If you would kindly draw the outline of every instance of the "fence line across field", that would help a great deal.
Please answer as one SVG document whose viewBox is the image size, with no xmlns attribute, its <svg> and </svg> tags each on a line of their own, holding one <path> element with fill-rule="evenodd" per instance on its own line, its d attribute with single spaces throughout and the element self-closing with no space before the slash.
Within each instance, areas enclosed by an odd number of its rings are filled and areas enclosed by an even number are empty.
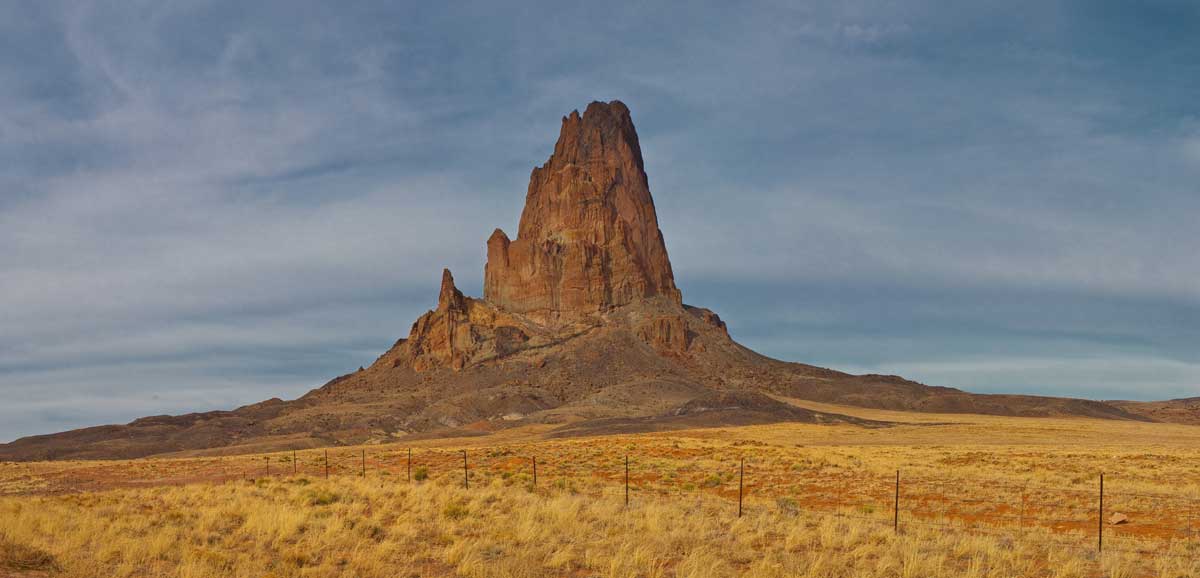
<svg viewBox="0 0 1200 578">
<path fill-rule="evenodd" d="M 829 513 L 842 518 L 890 525 L 898 534 L 908 527 L 936 528 L 983 535 L 1011 536 L 1032 529 L 1046 530 L 1057 536 L 1076 538 L 1058 545 L 1102 551 L 1163 555 L 1181 555 L 1164 551 L 1176 543 L 1192 544 L 1193 555 L 1200 555 L 1200 500 L 1196 496 L 1145 491 L 1123 492 L 1106 489 L 1100 474 L 1094 491 L 991 480 L 938 479 L 925 476 L 906 479 L 901 471 L 885 475 L 859 472 L 849 477 L 841 475 L 829 486 L 803 476 L 796 482 L 783 482 L 789 475 L 771 471 L 756 479 L 753 454 L 720 460 L 707 455 L 706 460 L 720 465 L 715 472 L 687 465 L 664 477 L 639 460 L 637 454 L 591 452 L 589 457 L 558 461 L 537 456 L 536 447 L 522 445 L 466 449 L 412 448 L 375 451 L 344 449 L 294 450 L 269 454 L 256 464 L 257 457 L 221 457 L 207 464 L 222 482 L 240 478 L 253 481 L 259 477 L 314 476 L 328 479 L 349 475 L 366 478 L 373 474 L 407 483 L 452 476 L 461 471 L 461 486 L 468 491 L 480 480 L 523 476 L 533 491 L 567 490 L 580 493 L 595 492 L 596 488 L 578 488 L 580 482 L 600 485 L 599 496 L 607 495 L 605 487 L 620 491 L 627 508 L 636 493 L 665 496 L 707 494 L 733 500 L 732 486 L 736 478 L 737 517 L 744 515 L 746 497 L 775 498 L 782 507 Z M 699 486 L 673 478 L 679 471 L 710 476 Z M 1105 514 L 1132 514 L 1124 525 L 1111 524 Z M 1157 513 L 1165 509 L 1185 514 L 1171 518 Z M 177 476 L 164 479 L 185 484 L 190 478 Z M 1090 534 L 1092 546 L 1084 546 L 1083 538 Z M 1141 545 L 1128 550 L 1131 540 Z M 657 462 L 656 458 L 645 458 L 645 463 Z M 1117 539 L 1125 548 L 1111 544 Z"/>
</svg>

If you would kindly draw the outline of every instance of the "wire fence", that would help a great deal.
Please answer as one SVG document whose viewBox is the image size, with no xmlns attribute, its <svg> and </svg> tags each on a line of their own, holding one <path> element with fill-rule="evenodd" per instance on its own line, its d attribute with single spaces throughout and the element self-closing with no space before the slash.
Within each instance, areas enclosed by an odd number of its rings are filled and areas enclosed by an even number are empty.
<svg viewBox="0 0 1200 578">
<path fill-rule="evenodd" d="M 203 458 L 189 461 L 192 469 L 182 474 L 146 459 L 151 466 L 136 483 L 180 483 L 301 476 L 334 479 L 349 476 L 378 478 L 383 483 L 419 483 L 429 481 L 458 484 L 468 489 L 497 482 L 522 485 L 537 493 L 568 492 L 620 499 L 627 505 L 643 496 L 673 497 L 707 495 L 729 500 L 731 516 L 740 516 L 749 509 L 775 508 L 823 513 L 891 527 L 898 534 L 915 527 L 1012 539 L 1035 530 L 1041 539 L 1066 548 L 1161 557 L 1200 558 L 1200 499 L 1190 495 L 1115 490 L 1097 473 L 1094 489 L 1056 487 L 1006 481 L 905 475 L 901 470 L 883 475 L 865 470 L 813 474 L 756 466 L 754 454 L 698 463 L 700 456 L 681 452 L 667 468 L 661 456 L 606 452 L 599 449 L 566 458 L 538 454 L 538 446 L 457 449 L 324 449 L 281 452 L 255 457 Z"/>
<path fill-rule="evenodd" d="M 737 501 L 737 515 L 742 515 L 746 495 L 776 499 L 776 506 L 829 513 L 892 526 L 896 533 L 913 526 L 1006 537 L 1036 529 L 1049 531 L 1061 546 L 1159 556 L 1194 556 L 1200 554 L 1200 499 L 1182 495 L 1104 490 L 1102 474 L 1097 476 L 1095 490 L 1054 487 L 986 480 L 969 482 L 959 479 L 907 478 L 899 471 L 892 477 L 852 471 L 832 479 L 791 481 L 775 471 L 756 479 L 753 460 L 730 461 L 698 484 L 665 477 L 652 461 L 640 463 L 636 455 L 593 455 L 591 460 L 560 463 L 506 448 L 449 451 L 424 449 L 351 454 L 342 450 L 329 458 L 309 453 L 307 464 L 294 454 L 292 472 L 311 474 L 328 464 L 328 476 L 381 474 L 412 483 L 414 467 L 419 479 L 460 477 L 463 485 L 490 483 L 491 479 L 517 479 L 535 490 L 604 494 L 604 489 L 621 491 L 627 505 L 631 495 L 683 495 L 699 492 Z"/>
</svg>

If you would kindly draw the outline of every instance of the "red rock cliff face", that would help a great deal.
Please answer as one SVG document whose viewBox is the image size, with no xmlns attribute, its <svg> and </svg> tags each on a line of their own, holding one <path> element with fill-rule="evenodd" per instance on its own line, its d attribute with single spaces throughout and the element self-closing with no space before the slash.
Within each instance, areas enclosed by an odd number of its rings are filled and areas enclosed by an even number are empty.
<svg viewBox="0 0 1200 578">
<path fill-rule="evenodd" d="M 660 294 L 681 303 L 649 190 L 638 139 L 628 108 L 620 101 L 591 103 L 581 117 L 577 111 L 564 118 L 555 150 L 546 164 L 533 170 L 516 240 L 511 240 L 498 228 L 488 241 L 488 260 L 485 270 L 485 300 L 507 310 L 546 320 L 574 318 Z"/>
</svg>

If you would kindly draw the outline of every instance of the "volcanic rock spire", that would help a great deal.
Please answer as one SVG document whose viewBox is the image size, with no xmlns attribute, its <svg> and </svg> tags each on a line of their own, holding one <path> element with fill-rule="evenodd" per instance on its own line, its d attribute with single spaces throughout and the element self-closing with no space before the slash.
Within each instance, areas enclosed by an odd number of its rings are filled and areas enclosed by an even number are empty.
<svg viewBox="0 0 1200 578">
<path fill-rule="evenodd" d="M 619 101 L 590 103 L 582 116 L 576 110 L 563 119 L 559 138 L 548 162 L 532 171 L 517 239 L 511 240 L 498 228 L 489 239 L 484 292 L 484 299 L 504 309 L 545 320 L 568 319 L 602 311 L 651 296 L 663 295 L 677 304 L 681 302 L 648 186 L 638 139 L 628 108 Z"/>
<path fill-rule="evenodd" d="M 635 335 L 665 355 L 680 356 L 689 351 L 691 335 L 651 199 L 637 135 L 625 104 L 592 102 L 582 116 L 576 111 L 564 119 L 553 155 L 543 166 L 533 169 L 517 240 L 511 240 L 498 228 L 489 240 L 484 300 L 471 299 L 457 289 L 449 269 L 443 271 L 437 307 L 418 318 L 408 335 L 380 359 L 384 366 L 411 368 L 419 372 L 443 367 L 458 370 L 483 362 L 504 359 L 524 349 L 544 348 L 564 338 L 557 330 L 595 314 L 652 297 L 660 298 L 655 314 L 640 320 Z M 693 308 L 696 316 L 706 312 L 716 321 L 702 320 L 728 338 L 715 314 Z"/>
<path fill-rule="evenodd" d="M 461 311 L 465 310 L 465 298 L 461 291 L 456 288 L 453 277 L 449 269 L 444 269 L 439 294 L 438 311 L 444 311 L 448 310 Z"/>
</svg>

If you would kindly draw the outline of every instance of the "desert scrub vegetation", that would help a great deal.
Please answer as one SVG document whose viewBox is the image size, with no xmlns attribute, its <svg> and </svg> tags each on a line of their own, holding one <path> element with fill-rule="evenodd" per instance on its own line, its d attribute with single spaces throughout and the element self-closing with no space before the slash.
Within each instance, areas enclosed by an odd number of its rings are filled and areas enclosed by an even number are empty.
<svg viewBox="0 0 1200 578">
<path fill-rule="evenodd" d="M 0 578 L 12 572 L 74 576 L 562 576 L 710 576 L 1124 578 L 1200 576 L 1193 560 L 1200 559 L 1200 427 L 1103 421 L 911 414 L 853 409 L 868 418 L 896 422 L 888 428 L 783 424 L 571 439 L 494 436 L 329 449 L 330 477 L 325 479 L 326 449 L 298 450 L 294 468 L 273 467 L 265 478 L 264 454 L 103 461 L 0 463 Z M 1106 511 L 1128 515 L 1128 524 L 1106 526 L 1106 554 L 1096 555 L 1098 472 L 1106 472 Z M 899 536 L 891 531 L 896 470 L 902 470 Z M 736 520 L 740 459 L 745 458 L 746 517 Z M 623 510 L 624 456 L 630 455 L 631 509 Z M 470 491 L 463 491 L 462 450 L 470 456 Z M 533 493 L 532 457 L 538 460 L 537 493 Z M 275 462 L 293 456 L 289 451 L 265 455 Z"/>
<path fill-rule="evenodd" d="M 17 543 L 0 534 L 0 570 L 6 570 L 16 572 L 43 571 L 55 571 L 59 569 L 58 565 L 54 557 L 43 550 L 23 544 Z"/>
<path fill-rule="evenodd" d="M 403 484 L 358 478 L 313 481 L 282 478 L 255 483 L 201 484 L 55 496 L 0 497 L 0 568 L 39 569 L 64 577 L 332 577 L 463 576 L 468 578 L 562 576 L 706 578 L 718 576 L 864 578 L 1044 578 L 1141 577 L 1180 578 L 1200 576 L 1200 562 L 1180 556 L 1153 559 L 1118 553 L 1102 555 L 1058 547 L 1034 530 L 1023 536 L 977 536 L 917 527 L 896 535 L 887 524 L 806 512 L 787 502 L 752 502 L 741 519 L 731 514 L 729 502 L 700 494 L 692 499 L 639 496 L 627 510 L 619 499 L 558 492 L 536 493 L 498 481 L 468 490 L 446 483 Z"/>
</svg>

